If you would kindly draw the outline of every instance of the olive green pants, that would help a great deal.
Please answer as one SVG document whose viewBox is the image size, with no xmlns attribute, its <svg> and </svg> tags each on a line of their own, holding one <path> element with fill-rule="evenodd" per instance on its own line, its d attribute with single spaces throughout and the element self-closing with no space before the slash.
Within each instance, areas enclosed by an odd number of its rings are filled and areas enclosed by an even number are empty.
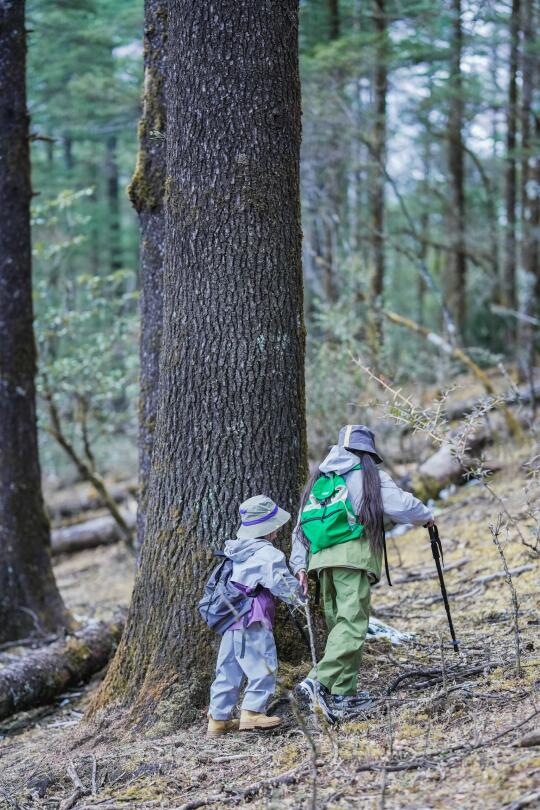
<svg viewBox="0 0 540 810">
<path fill-rule="evenodd" d="M 323 569 L 320 573 L 322 605 L 329 633 L 323 657 L 317 667 L 316 673 L 312 670 L 309 677 L 316 678 L 332 693 L 338 695 L 355 695 L 357 691 L 357 677 L 369 622 L 370 600 L 370 584 L 366 570 L 335 567 Z"/>
</svg>

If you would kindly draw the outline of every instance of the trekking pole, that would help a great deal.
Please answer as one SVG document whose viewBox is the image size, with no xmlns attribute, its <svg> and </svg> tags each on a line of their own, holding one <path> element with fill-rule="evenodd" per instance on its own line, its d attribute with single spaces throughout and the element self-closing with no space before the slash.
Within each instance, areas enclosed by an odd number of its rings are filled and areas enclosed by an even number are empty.
<svg viewBox="0 0 540 810">
<path fill-rule="evenodd" d="M 311 652 L 311 647 L 310 642 L 306 634 L 304 629 L 301 624 L 298 620 L 296 615 L 291 607 L 287 603 L 287 607 L 291 618 L 296 628 L 301 636 L 303 641 L 310 652 Z"/>
<path fill-rule="evenodd" d="M 459 652 L 458 644 L 455 633 L 451 616 L 449 603 L 443 575 L 444 560 L 442 546 L 437 527 L 437 525 L 428 526 L 432 553 L 436 564 L 442 596 L 450 630 L 454 651 Z"/>
</svg>

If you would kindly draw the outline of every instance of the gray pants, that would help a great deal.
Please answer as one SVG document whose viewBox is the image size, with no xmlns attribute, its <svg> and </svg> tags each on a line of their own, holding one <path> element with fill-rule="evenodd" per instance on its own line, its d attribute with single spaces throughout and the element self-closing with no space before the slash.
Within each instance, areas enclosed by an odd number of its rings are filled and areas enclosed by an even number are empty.
<svg viewBox="0 0 540 810">
<path fill-rule="evenodd" d="M 256 712 L 265 712 L 269 700 L 275 691 L 277 672 L 277 656 L 275 643 L 272 631 L 264 627 L 259 621 L 246 628 L 241 630 L 229 630 L 224 633 L 220 646 L 216 666 L 216 676 L 212 684 L 209 713 L 214 720 L 226 720 L 231 717 L 237 703 L 244 676 L 248 679 L 241 708 Z"/>
</svg>

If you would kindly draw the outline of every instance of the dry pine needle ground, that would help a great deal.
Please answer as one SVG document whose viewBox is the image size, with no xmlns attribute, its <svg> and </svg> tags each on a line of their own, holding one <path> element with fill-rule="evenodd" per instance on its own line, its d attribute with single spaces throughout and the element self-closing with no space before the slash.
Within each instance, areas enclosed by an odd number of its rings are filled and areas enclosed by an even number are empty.
<svg viewBox="0 0 540 810">
<path fill-rule="evenodd" d="M 516 677 L 511 593 L 501 573 L 502 564 L 489 529 L 501 507 L 482 486 L 468 486 L 443 505 L 437 518 L 446 551 L 447 581 L 461 652 L 456 656 L 449 645 L 447 627 L 426 531 L 415 529 L 396 539 L 402 566 L 390 542 L 391 565 L 396 583 L 391 590 L 384 583 L 373 592 L 374 614 L 399 628 L 416 634 L 416 642 L 395 648 L 381 640 L 368 643 L 359 683 L 382 699 L 371 715 L 330 730 L 309 717 L 306 736 L 286 703 L 278 708 L 287 720 L 284 729 L 271 736 L 236 734 L 217 741 L 206 741 L 204 713 L 196 726 L 168 737 L 144 738 L 139 736 L 111 741 L 105 728 L 97 731 L 80 720 L 97 681 L 59 700 L 56 705 L 16 717 L 2 727 L 0 745 L 0 808 L 167 808 L 251 806 L 255 808 L 306 808 L 316 806 L 322 808 L 501 808 L 540 807 L 540 647 L 539 564 L 510 527 L 508 539 L 501 535 L 509 569 L 524 569 L 512 578 L 518 596 L 522 677 Z M 79 615 L 109 616 L 115 606 L 129 601 L 131 564 L 117 546 L 78 553 L 57 562 L 56 573 L 68 605 Z M 511 515 L 519 516 L 522 509 L 527 447 L 509 461 L 506 447 L 499 449 L 506 466 L 492 481 Z M 282 668 L 281 677 L 283 691 L 304 672 Z M 388 688 L 403 674 L 408 674 L 387 696 Z"/>
</svg>

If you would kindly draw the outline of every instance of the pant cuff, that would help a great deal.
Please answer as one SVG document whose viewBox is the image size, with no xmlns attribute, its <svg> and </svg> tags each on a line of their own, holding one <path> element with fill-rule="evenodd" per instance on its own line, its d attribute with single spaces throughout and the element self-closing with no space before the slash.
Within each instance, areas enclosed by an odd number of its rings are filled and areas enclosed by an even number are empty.
<svg viewBox="0 0 540 810">
<path fill-rule="evenodd" d="M 308 674 L 308 678 L 315 681 L 319 682 L 323 686 L 330 691 L 331 689 L 331 683 L 323 677 L 318 674 L 314 668 Z"/>
<path fill-rule="evenodd" d="M 227 712 L 216 710 L 209 709 L 208 715 L 214 720 L 219 721 L 226 721 L 231 719 L 233 712 Z"/>
<path fill-rule="evenodd" d="M 244 701 L 241 706 L 241 709 L 244 710 L 265 714 L 268 703 L 268 699 L 262 703 L 254 703 L 250 701 Z"/>
<path fill-rule="evenodd" d="M 332 688 L 331 690 L 331 694 L 342 696 L 356 696 L 358 693 L 356 689 L 353 690 L 340 688 L 336 688 Z"/>
</svg>

